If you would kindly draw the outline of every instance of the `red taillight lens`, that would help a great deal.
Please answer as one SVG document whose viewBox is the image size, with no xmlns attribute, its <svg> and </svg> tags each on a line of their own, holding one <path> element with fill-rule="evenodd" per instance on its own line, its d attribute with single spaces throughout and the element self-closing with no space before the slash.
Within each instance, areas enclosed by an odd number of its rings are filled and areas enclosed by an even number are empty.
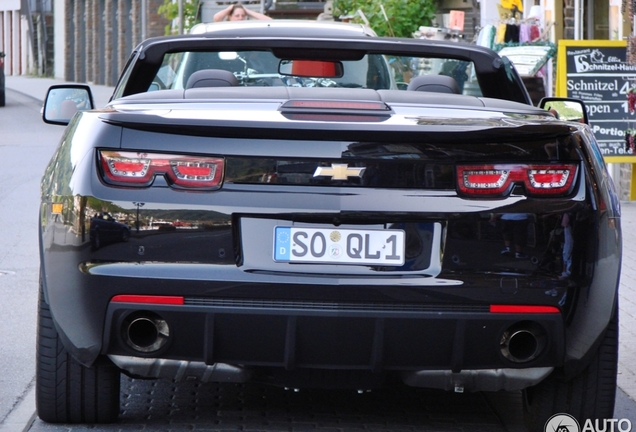
<svg viewBox="0 0 636 432">
<path fill-rule="evenodd" d="M 577 164 L 542 165 L 538 164 L 522 165 L 500 165 L 461 165 L 457 167 L 457 175 L 458 189 L 461 194 L 470 196 L 499 197 L 508 194 L 514 184 L 523 184 L 528 195 L 542 195 L 555 196 L 564 195 L 570 192 L 576 176 L 577 170 Z"/>
<path fill-rule="evenodd" d="M 510 171 L 506 169 L 500 169 L 492 167 L 458 167 L 459 185 L 460 191 L 467 194 L 476 194 L 480 195 L 487 194 L 500 194 L 506 191 L 510 185 L 509 179 Z"/>
<path fill-rule="evenodd" d="M 105 181 L 111 184 L 126 186 L 150 186 L 157 175 L 163 175 L 171 186 L 179 188 L 206 189 L 218 189 L 221 185 L 223 177 L 224 160 L 220 158 L 178 155 L 145 153 L 127 152 L 100 150 L 99 155 L 100 163 Z"/>
<path fill-rule="evenodd" d="M 527 187 L 534 193 L 543 193 L 543 191 L 550 193 L 556 189 L 561 191 L 568 190 L 573 180 L 576 169 L 571 169 L 571 167 L 558 167 L 554 168 L 550 167 L 540 168 L 534 167 L 527 170 L 528 178 Z"/>
<path fill-rule="evenodd" d="M 103 169 L 106 177 L 114 182 L 140 184 L 144 185 L 152 182 L 154 175 L 150 169 L 151 161 L 146 157 L 135 156 L 133 153 L 122 153 L 101 151 L 100 153 Z"/>
<path fill-rule="evenodd" d="M 171 160 L 172 176 L 168 176 L 173 180 L 175 184 L 185 187 L 214 187 L 220 183 L 223 165 L 223 159 L 206 159 L 200 160 Z"/>
</svg>

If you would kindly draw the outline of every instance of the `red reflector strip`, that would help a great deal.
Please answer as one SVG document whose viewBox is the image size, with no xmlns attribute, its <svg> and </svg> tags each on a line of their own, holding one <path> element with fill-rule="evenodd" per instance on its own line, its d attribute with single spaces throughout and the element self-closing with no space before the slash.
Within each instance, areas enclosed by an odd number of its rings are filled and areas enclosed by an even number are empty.
<svg viewBox="0 0 636 432">
<path fill-rule="evenodd" d="M 124 303 L 140 303 L 149 304 L 172 305 L 184 305 L 184 297 L 176 296 L 165 296 L 143 295 L 115 295 L 111 300 L 111 302 Z"/>
<path fill-rule="evenodd" d="M 560 311 L 557 307 L 549 306 L 539 306 L 517 305 L 490 305 L 490 313 L 509 313 L 528 314 L 539 313 L 543 314 L 560 313 Z"/>
</svg>

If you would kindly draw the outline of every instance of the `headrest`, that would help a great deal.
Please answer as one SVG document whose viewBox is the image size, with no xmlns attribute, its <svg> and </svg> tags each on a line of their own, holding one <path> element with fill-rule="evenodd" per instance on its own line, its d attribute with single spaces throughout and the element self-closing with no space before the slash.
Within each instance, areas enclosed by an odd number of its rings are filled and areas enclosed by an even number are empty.
<svg viewBox="0 0 636 432">
<path fill-rule="evenodd" d="M 459 87 L 456 81 L 451 77 L 443 75 L 421 75 L 413 78 L 408 85 L 407 90 L 415 91 L 438 92 L 442 93 L 461 94 Z"/>
<path fill-rule="evenodd" d="M 66 99 L 67 100 L 63 100 L 60 106 L 59 117 L 61 119 L 71 119 L 75 114 L 78 110 L 76 105 L 72 100 Z"/>
<path fill-rule="evenodd" d="M 202 87 L 217 87 L 236 86 L 238 85 L 238 81 L 235 75 L 231 72 L 219 69 L 207 69 L 194 72 L 189 78 L 186 84 L 186 89 Z"/>
</svg>

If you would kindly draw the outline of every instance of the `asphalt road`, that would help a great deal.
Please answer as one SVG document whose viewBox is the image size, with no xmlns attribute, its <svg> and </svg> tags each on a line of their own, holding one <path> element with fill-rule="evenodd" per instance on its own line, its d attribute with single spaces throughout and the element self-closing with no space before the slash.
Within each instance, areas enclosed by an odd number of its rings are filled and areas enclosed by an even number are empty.
<svg viewBox="0 0 636 432">
<path fill-rule="evenodd" d="M 193 382 L 145 381 L 122 378 L 121 416 L 116 424 L 95 426 L 47 425 L 34 416 L 34 396 L 33 392 L 38 274 L 37 221 L 40 177 L 62 134 L 63 128 L 43 124 L 39 117 L 39 102 L 7 89 L 7 106 L 0 110 L 0 370 L 0 432 L 87 431 L 99 432 L 129 430 L 164 431 L 200 430 L 213 431 L 313 431 L 326 432 L 368 430 L 380 432 L 423 431 L 519 432 L 524 430 L 522 423 L 522 403 L 520 393 L 469 393 L 459 394 L 412 388 L 391 389 L 359 394 L 353 391 L 303 390 L 299 392 L 257 385 L 203 384 Z M 618 391 L 615 417 L 630 419 L 636 428 L 636 403 L 623 392 Z"/>
</svg>

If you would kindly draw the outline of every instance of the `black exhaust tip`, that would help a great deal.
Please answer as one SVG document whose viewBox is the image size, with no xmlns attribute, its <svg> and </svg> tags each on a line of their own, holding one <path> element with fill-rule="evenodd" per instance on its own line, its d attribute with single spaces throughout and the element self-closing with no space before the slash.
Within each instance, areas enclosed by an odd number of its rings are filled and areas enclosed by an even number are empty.
<svg viewBox="0 0 636 432">
<path fill-rule="evenodd" d="M 525 321 L 514 325 L 510 327 L 503 333 L 499 343 L 502 355 L 507 359 L 515 363 L 524 363 L 532 361 L 542 354 L 546 345 L 546 333 L 542 326 L 535 322 Z"/>
<path fill-rule="evenodd" d="M 150 312 L 137 312 L 130 315 L 123 321 L 121 330 L 122 337 L 127 346 L 140 353 L 150 353 L 155 352 L 163 348 L 168 341 L 170 334 L 169 326 L 165 320 L 157 314 Z"/>
</svg>

